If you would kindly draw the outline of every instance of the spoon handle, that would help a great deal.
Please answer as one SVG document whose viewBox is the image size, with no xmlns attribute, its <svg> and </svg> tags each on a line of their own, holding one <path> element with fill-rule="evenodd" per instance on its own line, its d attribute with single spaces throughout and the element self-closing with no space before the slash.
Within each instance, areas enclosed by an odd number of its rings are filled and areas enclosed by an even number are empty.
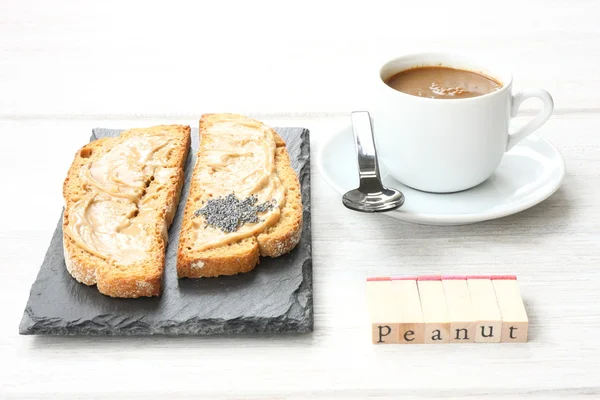
<svg viewBox="0 0 600 400">
<path fill-rule="evenodd" d="M 367 111 L 356 111 L 351 113 L 351 117 L 355 141 L 355 145 L 358 161 L 360 182 L 359 189 L 365 193 L 381 192 L 382 188 L 373 133 L 371 124 L 370 115 Z"/>
</svg>

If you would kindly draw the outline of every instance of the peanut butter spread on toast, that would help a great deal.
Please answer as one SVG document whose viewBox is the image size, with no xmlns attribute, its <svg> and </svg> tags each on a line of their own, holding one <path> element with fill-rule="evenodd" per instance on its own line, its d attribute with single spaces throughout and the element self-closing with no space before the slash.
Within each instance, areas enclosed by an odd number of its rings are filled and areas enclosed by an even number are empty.
<svg viewBox="0 0 600 400">
<path fill-rule="evenodd" d="M 174 179 L 181 179 L 179 168 L 165 168 L 170 153 L 178 145 L 172 136 L 156 132 L 150 135 L 141 135 L 128 138 L 96 157 L 90 157 L 90 161 L 80 169 L 79 174 L 82 184 L 87 191 L 83 196 L 70 205 L 68 223 L 65 228 L 65 233 L 85 250 L 105 260 L 125 265 L 129 265 L 147 258 L 158 225 L 165 216 L 160 208 L 161 189 Z M 167 236 L 167 224 L 163 224 L 162 234 L 166 244 Z"/>
<path fill-rule="evenodd" d="M 202 189 L 202 197 L 205 201 L 233 194 L 242 199 L 253 195 L 259 203 L 270 203 L 274 205 L 259 214 L 259 221 L 255 223 L 247 223 L 240 226 L 233 232 L 227 232 L 207 224 L 204 217 L 198 216 L 193 221 L 193 235 L 197 245 L 196 250 L 200 251 L 229 244 L 260 233 L 277 223 L 281 214 L 280 209 L 285 205 L 285 188 L 276 173 L 275 162 L 276 143 L 272 133 L 267 127 L 253 120 L 225 119 L 213 124 L 201 138 L 206 141 L 203 145 L 202 155 L 205 161 L 198 166 L 197 177 Z"/>
</svg>

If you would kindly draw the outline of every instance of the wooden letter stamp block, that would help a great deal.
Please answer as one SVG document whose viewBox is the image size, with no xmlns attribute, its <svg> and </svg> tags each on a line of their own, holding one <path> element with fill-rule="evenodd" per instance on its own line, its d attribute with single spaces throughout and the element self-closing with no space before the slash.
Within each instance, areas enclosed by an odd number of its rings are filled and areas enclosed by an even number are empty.
<svg viewBox="0 0 600 400">
<path fill-rule="evenodd" d="M 397 306 L 397 301 L 394 301 L 394 295 L 390 278 L 386 277 L 383 278 L 367 278 L 367 298 L 371 323 L 371 329 L 372 343 L 377 344 L 398 343 L 399 337 L 400 310 Z"/>
<path fill-rule="evenodd" d="M 474 314 L 468 284 L 465 276 L 442 276 L 442 281 L 450 323 L 450 343 L 470 343 L 474 342 L 475 336 L 475 325 Z"/>
<path fill-rule="evenodd" d="M 420 344 L 424 343 L 424 325 L 419 294 L 416 277 L 410 278 L 400 278 L 392 277 L 391 280 L 392 289 L 396 297 L 395 299 L 400 310 L 401 321 L 399 325 L 399 339 L 398 343 L 403 344 Z"/>
<path fill-rule="evenodd" d="M 489 276 L 467 276 L 467 282 L 468 286 L 475 318 L 475 342 L 490 343 L 497 343 L 501 341 L 502 318 L 497 302 L 493 284 Z"/>
<path fill-rule="evenodd" d="M 450 340 L 450 323 L 445 300 L 443 284 L 440 276 L 424 276 L 417 279 L 425 328 L 424 337 L 424 343 L 448 343 Z"/>
<path fill-rule="evenodd" d="M 528 332 L 528 318 L 526 312 L 520 293 L 519 286 L 515 275 L 506 275 L 504 276 L 492 276 L 492 281 L 502 317 L 502 324 L 501 341 L 505 342 L 520 343 L 527 342 Z"/>
</svg>

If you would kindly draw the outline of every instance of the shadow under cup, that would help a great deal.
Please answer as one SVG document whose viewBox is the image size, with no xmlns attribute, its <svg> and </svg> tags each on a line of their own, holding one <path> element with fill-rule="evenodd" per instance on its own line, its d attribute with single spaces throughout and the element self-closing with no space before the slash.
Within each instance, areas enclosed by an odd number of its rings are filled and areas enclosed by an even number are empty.
<svg viewBox="0 0 600 400">
<path fill-rule="evenodd" d="M 393 59 L 381 67 L 377 81 L 377 87 L 372 115 L 378 155 L 379 159 L 395 179 L 409 187 L 428 192 L 445 193 L 466 190 L 481 183 L 491 176 L 500 163 L 507 147 L 511 114 L 512 89 L 512 76 L 508 73 L 499 73 L 465 57 L 438 53 L 423 53 L 404 56 Z M 493 92 L 475 97 L 455 99 L 435 99 L 410 95 L 391 88 L 384 81 L 400 71 L 423 66 L 438 66 L 465 70 L 489 77 L 502 84 L 501 88 Z"/>
</svg>

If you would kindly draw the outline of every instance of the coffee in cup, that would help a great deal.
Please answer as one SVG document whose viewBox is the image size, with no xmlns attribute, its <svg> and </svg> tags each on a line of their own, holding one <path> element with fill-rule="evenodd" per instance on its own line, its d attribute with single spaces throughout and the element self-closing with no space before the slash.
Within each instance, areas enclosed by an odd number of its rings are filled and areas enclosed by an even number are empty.
<svg viewBox="0 0 600 400">
<path fill-rule="evenodd" d="M 421 97 L 425 97 L 439 99 L 455 99 L 475 97 L 487 94 L 495 91 L 501 88 L 502 84 L 490 77 L 470 71 L 446 67 L 435 66 L 433 67 L 418 67 L 405 70 L 399 72 L 386 79 L 385 82 L 388 86 L 401 92 Z"/>
</svg>

